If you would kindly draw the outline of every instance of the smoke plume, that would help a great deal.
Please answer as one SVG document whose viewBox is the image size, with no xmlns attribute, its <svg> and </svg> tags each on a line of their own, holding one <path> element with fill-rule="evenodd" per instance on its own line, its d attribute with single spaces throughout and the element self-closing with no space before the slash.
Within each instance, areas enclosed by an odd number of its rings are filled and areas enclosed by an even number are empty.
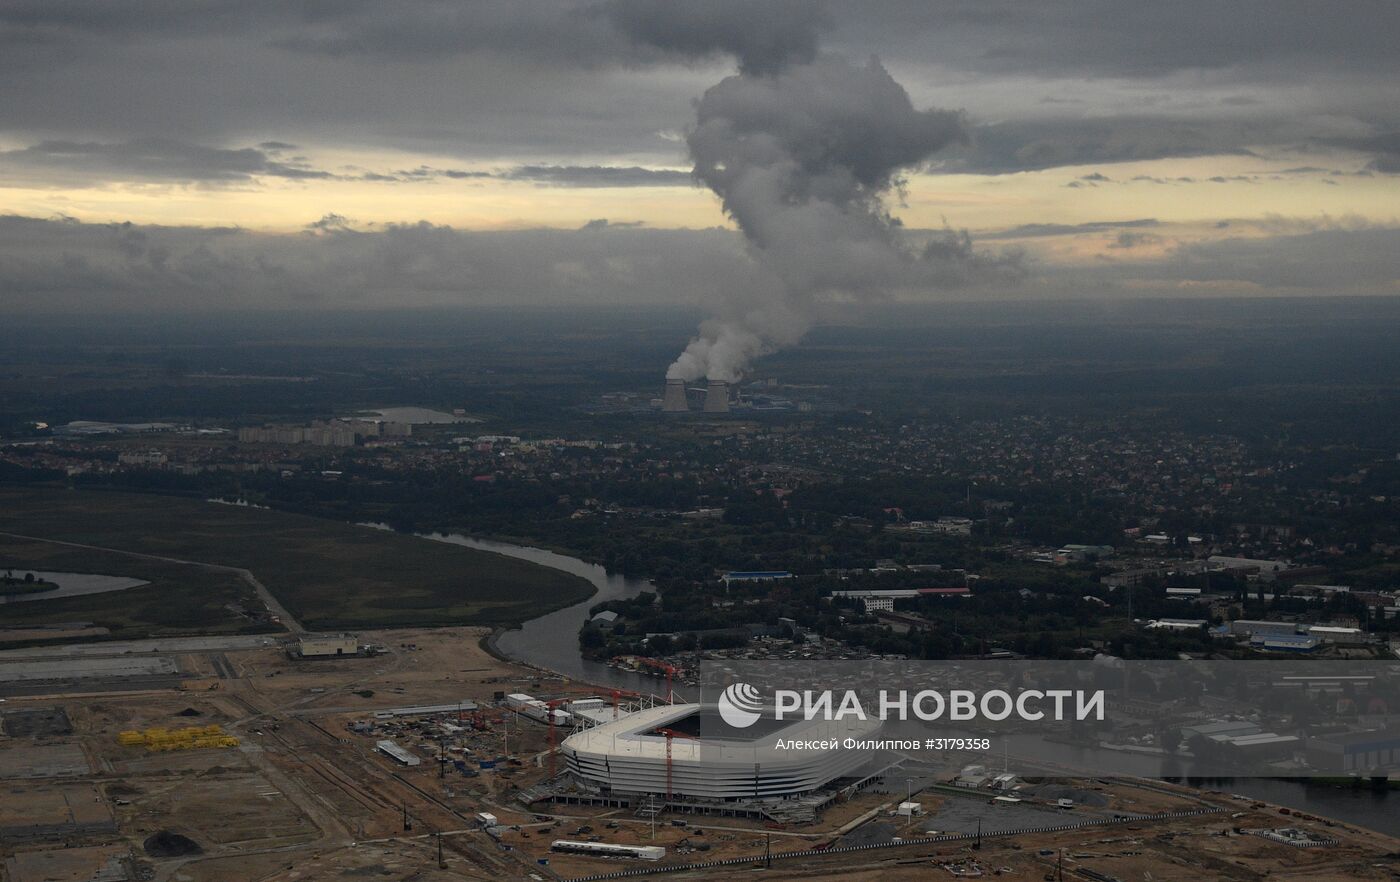
<svg viewBox="0 0 1400 882">
<path fill-rule="evenodd" d="M 923 289 L 954 284 L 994 261 L 974 252 L 965 237 L 948 230 L 916 243 L 886 208 L 886 197 L 899 189 L 900 175 L 945 146 L 965 140 L 966 130 L 960 112 L 915 109 L 907 93 L 874 57 L 861 65 L 836 56 L 804 51 L 807 43 L 799 41 L 800 51 L 741 56 L 740 71 L 710 88 L 697 103 L 695 124 L 687 139 L 696 178 L 712 189 L 745 237 L 751 256 L 772 278 L 764 291 L 718 296 L 717 318 L 706 322 L 666 375 L 670 378 L 737 381 L 752 359 L 798 341 L 810 326 L 816 304 L 824 300 L 861 299 L 900 289 Z M 764 39 L 761 46 L 783 45 L 780 40 Z"/>
</svg>

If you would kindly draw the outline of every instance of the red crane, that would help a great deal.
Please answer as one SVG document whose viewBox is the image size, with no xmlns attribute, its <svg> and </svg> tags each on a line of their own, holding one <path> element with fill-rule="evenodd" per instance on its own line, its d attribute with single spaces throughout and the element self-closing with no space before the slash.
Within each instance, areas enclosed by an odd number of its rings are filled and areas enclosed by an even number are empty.
<svg viewBox="0 0 1400 882">
<path fill-rule="evenodd" d="M 641 665 L 664 671 L 667 685 L 666 700 L 668 704 L 673 704 L 672 684 L 673 676 L 681 672 L 678 668 L 665 661 L 659 659 L 637 656 L 636 660 Z"/>
<path fill-rule="evenodd" d="M 620 698 L 625 695 L 632 698 L 642 699 L 642 693 L 618 688 L 611 689 L 612 702 L 613 706 L 614 720 L 619 719 L 619 714 Z"/>
<path fill-rule="evenodd" d="M 691 734 L 667 728 L 660 728 L 653 731 L 664 736 L 666 743 L 666 802 L 670 802 L 673 794 L 672 779 L 672 740 L 677 737 L 695 740 L 696 736 Z"/>
</svg>

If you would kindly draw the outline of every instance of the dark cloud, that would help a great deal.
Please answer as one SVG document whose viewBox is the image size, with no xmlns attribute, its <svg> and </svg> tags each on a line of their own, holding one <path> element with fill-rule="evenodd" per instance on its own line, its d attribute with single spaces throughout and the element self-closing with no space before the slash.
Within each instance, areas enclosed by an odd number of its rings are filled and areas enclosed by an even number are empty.
<svg viewBox="0 0 1400 882">
<path fill-rule="evenodd" d="M 1337 137 L 1324 139 L 1324 143 L 1345 149 L 1371 154 L 1372 158 L 1368 166 L 1369 170 L 1390 174 L 1400 174 L 1400 130 L 1367 136 L 1353 137 Z"/>
<path fill-rule="evenodd" d="M 1117 221 L 1094 222 L 1079 224 L 1061 224 L 1041 223 L 1022 225 L 1006 230 L 979 234 L 979 238 L 986 240 L 1032 238 L 1105 232 L 1122 229 L 1135 229 L 1155 227 L 1160 223 L 1155 217 Z"/>
<path fill-rule="evenodd" d="M 1132 249 L 1144 244 L 1154 244 L 1160 241 L 1160 237 L 1153 234 L 1125 230 L 1118 233 L 1107 247 L 1115 249 Z"/>
<path fill-rule="evenodd" d="M 599 188 L 655 186 L 695 186 L 690 172 L 634 166 L 557 166 L 525 165 L 502 171 L 443 169 L 426 166 L 390 172 L 367 170 L 334 173 L 312 167 L 301 157 L 281 158 L 283 152 L 296 149 L 294 145 L 278 142 L 263 142 L 256 148 L 224 148 L 160 139 L 115 143 L 48 141 L 9 151 L 0 151 L 0 175 L 20 176 L 48 186 L 98 181 L 149 180 L 201 183 L 239 183 L 262 177 L 351 180 L 384 183 L 398 183 L 433 180 L 494 179 L 535 182 L 552 186 Z"/>
<path fill-rule="evenodd" d="M 526 58 L 537 64 L 587 68 L 628 67 L 732 56 L 745 71 L 770 73 L 789 63 L 810 61 L 817 52 L 818 34 L 829 23 L 822 3 L 814 0 L 691 0 L 685 4 L 658 0 L 481 0 L 468 4 L 439 0 L 407 0 L 388 7 L 360 2 L 341 4 L 292 3 L 288 8 L 250 9 L 265 18 L 273 45 L 290 51 L 342 58 L 373 56 L 416 61 L 480 53 Z M 215 26 L 223 17 L 217 8 L 202 15 L 176 10 L 172 19 Z M 123 17 L 106 15 L 112 27 L 127 23 Z"/>
<path fill-rule="evenodd" d="M 1327 69 L 1396 70 L 1393 34 L 1400 30 L 1400 5 L 1382 2 L 1336 5 L 1297 0 L 1236 0 L 1225 6 L 1211 0 L 1178 0 L 1172 3 L 1122 3 L 1117 0 L 943 0 L 870 0 L 832 6 L 839 36 L 862 47 L 878 41 L 898 53 L 928 52 L 959 67 L 986 73 L 1034 73 L 1067 76 L 1157 77 L 1185 70 L 1230 71 L 1243 80 L 1273 79 Z"/>
<path fill-rule="evenodd" d="M 335 213 L 328 213 L 316 221 L 307 224 L 305 229 L 314 232 L 348 231 L 354 229 L 355 222 L 349 218 Z"/>
<path fill-rule="evenodd" d="M 588 221 L 580 227 L 580 231 L 596 232 L 613 229 L 635 229 L 645 225 L 639 221 L 611 221 L 606 218 L 596 218 Z"/>
<path fill-rule="evenodd" d="M 1149 183 L 1162 185 L 1179 184 L 1189 184 L 1196 183 L 1197 179 L 1190 176 L 1162 177 L 1147 175 L 1137 175 L 1130 179 L 1130 183 Z"/>
<path fill-rule="evenodd" d="M 544 64 L 586 68 L 645 63 L 660 54 L 653 51 L 638 53 L 626 36 L 619 32 L 605 10 L 599 3 L 564 0 L 533 0 L 527 4 L 510 0 L 479 0 L 470 4 L 445 0 L 409 0 L 388 6 L 358 2 L 321 5 L 322 16 L 302 16 L 300 21 L 284 23 L 271 44 L 288 51 L 340 58 L 367 56 L 420 62 L 476 53 L 513 56 Z"/>
<path fill-rule="evenodd" d="M 410 181 L 443 178 L 454 180 L 496 178 L 497 174 L 490 171 L 454 169 L 441 169 L 422 165 L 415 168 L 396 171 L 393 176 L 399 180 Z"/>
<path fill-rule="evenodd" d="M 205 0 L 196 4 L 176 0 L 147 0 L 141 2 L 90 0 L 9 0 L 0 6 L 0 32 L 74 46 L 75 38 L 92 36 L 126 39 L 152 36 L 198 35 L 217 30 L 234 33 L 249 28 L 264 27 L 274 22 L 289 22 L 299 19 L 296 1 L 280 4 L 272 0 Z"/>
<path fill-rule="evenodd" d="M 1119 117 L 1089 120 L 1069 119 L 1039 119 L 974 126 L 970 145 L 940 164 L 939 171 L 1001 174 L 1058 167 L 1211 155 L 1249 155 L 1243 144 L 1259 143 L 1256 125 L 1231 121 L 1206 123 L 1167 119 Z M 1106 181 L 1106 177 L 1085 176 L 1085 181 Z"/>
<path fill-rule="evenodd" d="M 571 303 L 689 303 L 707 297 L 715 285 L 739 292 L 772 283 L 745 255 L 740 237 L 727 230 L 649 230 L 622 223 L 594 222 L 582 229 L 469 232 L 427 223 L 368 225 L 332 213 L 306 226 L 304 233 L 276 235 L 243 230 L 82 223 L 0 215 L 0 313 L 27 311 L 101 311 L 118 309 L 338 308 L 466 304 Z"/>
<path fill-rule="evenodd" d="M 1322 229 L 1306 233 L 1258 238 L 1236 238 L 1182 245 L 1166 260 L 1136 268 L 1136 276 L 1175 282 L 1212 282 L 1238 280 L 1256 285 L 1265 290 L 1303 292 L 1313 294 L 1350 293 L 1397 294 L 1396 281 L 1400 279 L 1400 228 L 1368 228 L 1364 229 Z"/>
<path fill-rule="evenodd" d="M 814 0 L 691 0 L 682 3 L 671 0 L 611 0 L 605 5 L 609 19 L 635 43 L 671 52 L 683 57 L 701 58 L 721 54 L 735 56 L 743 73 L 772 74 L 791 64 L 811 62 L 817 55 L 819 33 L 830 25 L 825 4 Z"/>
<path fill-rule="evenodd" d="M 529 165 L 517 167 L 501 176 L 509 179 L 532 181 L 553 185 L 572 187 L 645 187 L 668 186 L 695 186 L 694 177 L 687 171 L 649 169 L 635 166 L 627 167 L 593 166 L 546 166 Z"/>
<path fill-rule="evenodd" d="M 246 181 L 258 176 L 310 179 L 332 178 L 330 173 L 293 161 L 274 160 L 265 150 L 253 148 L 226 149 L 157 138 L 115 143 L 80 142 L 53 140 L 14 150 L 0 152 L 0 170 L 36 171 L 55 181 L 89 178 L 131 177 L 145 179 L 227 182 Z"/>
<path fill-rule="evenodd" d="M 1072 164 L 1237 153 L 1259 146 L 1313 143 L 1366 130 L 1397 131 L 1400 119 L 1390 86 L 1400 68 L 1390 35 L 1400 29 L 1400 4 L 1337 9 L 1301 0 L 1242 0 L 1225 8 L 1207 0 L 1127 5 L 1107 0 L 883 0 L 829 5 L 801 0 L 477 0 L 401 0 L 392 4 L 355 0 L 11 0 L 0 4 L 0 133 L 15 141 L 119 142 L 158 139 L 207 144 L 252 144 L 274 131 L 283 143 L 406 150 L 508 164 L 589 165 L 608 155 L 663 167 L 679 159 L 673 142 L 657 133 L 683 127 L 690 100 L 715 78 L 703 65 L 725 66 L 731 56 L 745 71 L 769 73 L 814 59 L 821 48 L 859 58 L 876 52 L 902 82 L 950 107 L 967 103 L 977 129 L 976 149 L 945 164 L 948 169 L 997 173 Z M 1395 152 L 1380 150 L 1371 157 L 1377 172 L 1396 169 Z M 291 148 L 268 144 L 257 148 L 272 156 Z M 975 91 L 975 101 L 956 97 L 962 86 Z"/>
<path fill-rule="evenodd" d="M 750 237 L 748 248 L 731 232 L 638 230 L 600 220 L 578 231 L 471 234 L 425 224 L 380 227 L 331 216 L 288 238 L 232 231 L 0 219 L 0 307 L 19 303 L 197 305 L 221 301 L 246 304 L 497 301 L 541 297 L 637 300 L 664 295 L 701 299 L 713 287 L 768 292 L 779 286 L 926 291 L 980 276 L 1009 277 L 1028 267 L 1012 255 L 978 253 L 960 231 L 904 231 L 881 200 L 898 198 L 900 176 L 921 171 L 1002 174 L 1078 165 L 1073 186 L 1251 181 L 1259 175 L 1116 174 L 1109 163 L 1254 153 L 1298 165 L 1277 175 L 1400 174 L 1400 110 L 1394 101 L 1400 4 L 1328 5 L 1296 0 L 1130 4 L 1107 0 L 882 0 L 824 5 L 800 0 L 477 0 L 337 0 L 0 0 L 0 138 L 0 172 L 7 182 L 43 186 L 153 181 L 239 186 L 265 178 L 372 181 L 391 186 L 492 178 L 564 187 L 690 186 L 678 133 L 687 132 L 699 173 Z M 1093 234 L 1119 248 L 1100 278 L 1117 285 L 1131 273 L 1160 285 L 1235 282 L 1309 290 L 1393 289 L 1395 232 L 1355 228 L 1255 228 L 1263 237 L 1180 247 L 1165 259 L 1145 245 L 1153 220 L 1089 225 L 1035 224 L 982 237 L 995 240 Z M 358 166 L 330 171 L 318 151 L 332 149 Z M 355 160 L 356 155 L 401 153 L 401 160 Z M 917 110 L 932 104 L 968 112 Z"/>
<path fill-rule="evenodd" d="M 651 230 L 599 219 L 578 230 L 467 232 L 425 223 L 375 226 L 330 214 L 310 224 L 304 234 L 270 235 L 238 229 L 79 223 L 71 219 L 0 216 L 0 312 L 99 311 L 127 309 L 336 308 L 470 304 L 563 303 L 706 303 L 716 290 L 769 291 L 775 280 L 746 256 L 740 236 L 725 230 Z M 1096 290 L 1177 292 L 1251 289 L 1278 293 L 1333 294 L 1394 294 L 1400 274 L 1400 228 L 1352 226 L 1324 219 L 1277 219 L 1276 234 L 1185 244 L 1163 255 L 1122 248 L 1120 258 L 1098 269 L 1037 266 L 1035 291 L 1091 292 Z M 934 230 L 931 245 L 945 265 L 980 260 L 964 233 Z"/>
<path fill-rule="evenodd" d="M 632 63 L 729 53 L 757 72 L 790 61 L 810 61 L 823 31 L 834 46 L 893 57 L 936 57 L 946 64 L 983 73 L 1026 72 L 1069 75 L 1153 77 L 1184 70 L 1292 71 L 1297 77 L 1316 69 L 1396 69 L 1392 35 L 1400 29 L 1400 7 L 1383 1 L 1339 8 L 1301 0 L 1237 0 L 1225 7 L 1211 0 L 1180 0 L 1171 4 L 1123 4 L 1114 0 L 869 0 L 829 5 L 805 0 L 533 0 L 527 4 L 508 0 L 399 0 L 391 5 L 360 0 L 142 0 L 11 0 L 0 6 L 0 33 L 58 38 L 84 35 L 125 39 L 247 35 L 297 49 L 341 55 L 376 54 L 418 58 L 477 52 L 520 53 L 558 64 Z M 1239 107 L 1255 96 L 1232 93 L 1230 102 Z"/>
</svg>

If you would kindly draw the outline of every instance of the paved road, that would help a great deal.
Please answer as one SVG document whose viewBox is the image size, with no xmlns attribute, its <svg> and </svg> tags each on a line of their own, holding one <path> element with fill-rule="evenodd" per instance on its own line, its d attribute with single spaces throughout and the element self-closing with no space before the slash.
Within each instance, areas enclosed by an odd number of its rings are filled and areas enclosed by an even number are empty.
<svg viewBox="0 0 1400 882">
<path fill-rule="evenodd" d="M 188 565 L 237 574 L 254 589 L 270 613 L 279 618 L 284 627 L 294 635 L 306 633 L 304 627 L 289 613 L 263 584 L 249 570 L 241 568 L 119 549 L 0 531 L 0 535 L 25 540 L 46 542 L 76 548 L 120 554 L 138 558 Z"/>
</svg>

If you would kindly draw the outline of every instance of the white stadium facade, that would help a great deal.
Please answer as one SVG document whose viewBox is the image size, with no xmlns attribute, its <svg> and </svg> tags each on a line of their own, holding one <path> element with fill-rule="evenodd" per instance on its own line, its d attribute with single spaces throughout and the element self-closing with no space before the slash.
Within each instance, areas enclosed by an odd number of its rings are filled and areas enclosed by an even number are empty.
<svg viewBox="0 0 1400 882">
<path fill-rule="evenodd" d="M 838 746 L 816 749 L 779 749 L 779 741 L 822 742 L 837 746 L 846 738 L 869 739 L 878 729 L 879 721 L 845 720 L 764 720 L 751 728 L 733 729 L 722 723 L 712 708 L 694 704 L 656 706 L 569 736 L 560 748 L 572 775 L 603 793 L 615 796 L 662 795 L 706 801 L 767 800 L 782 799 L 816 791 L 839 778 L 854 776 L 870 759 L 869 751 L 843 749 Z M 668 791 L 667 730 L 672 732 Z"/>
</svg>

